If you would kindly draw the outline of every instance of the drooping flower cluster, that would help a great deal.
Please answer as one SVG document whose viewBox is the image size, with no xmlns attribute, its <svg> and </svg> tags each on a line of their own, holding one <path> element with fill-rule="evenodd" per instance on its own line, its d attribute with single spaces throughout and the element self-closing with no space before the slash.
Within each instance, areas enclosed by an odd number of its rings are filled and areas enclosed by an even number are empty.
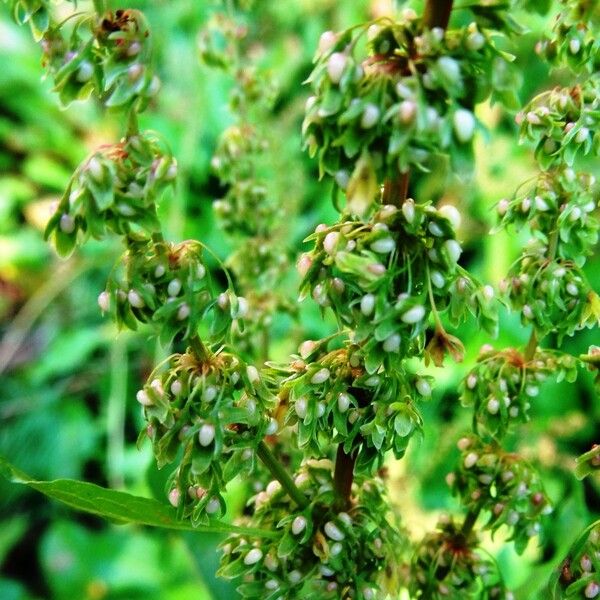
<svg viewBox="0 0 600 600">
<path fill-rule="evenodd" d="M 146 433 L 151 440 L 159 468 L 174 463 L 178 466 L 169 479 L 169 501 L 180 509 L 183 515 L 198 523 L 211 515 L 220 515 L 226 511 L 222 494 L 227 483 L 240 474 L 249 474 L 255 467 L 256 459 L 255 454 L 256 446 L 266 433 L 274 434 L 278 424 L 268 417 L 270 397 L 255 367 L 244 363 L 240 358 L 224 351 L 213 354 L 208 352 L 202 357 L 189 350 L 185 354 L 174 354 L 150 376 L 143 389 L 137 393 L 137 400 L 143 406 L 148 425 Z"/>
<path fill-rule="evenodd" d="M 156 214 L 156 202 L 166 187 L 173 184 L 177 174 L 177 163 L 158 135 L 152 132 L 144 132 L 125 137 L 119 143 L 99 148 L 78 167 L 46 228 L 45 237 L 50 238 L 61 257 L 68 255 L 78 243 L 89 237 L 101 238 L 109 231 L 122 235 L 143 231 L 146 235 L 161 230 Z"/>
<path fill-rule="evenodd" d="M 298 472 L 294 481 L 308 501 L 306 507 L 300 508 L 290 499 L 277 481 L 270 482 L 266 491 L 253 498 L 254 514 L 247 522 L 278 531 L 281 535 L 273 540 L 255 541 L 241 537 L 231 537 L 223 547 L 222 565 L 219 574 L 226 577 L 245 576 L 238 589 L 243 597 L 273 600 L 280 598 L 307 598 L 373 600 L 397 589 L 396 574 L 403 538 L 389 520 L 389 511 L 382 482 L 376 478 L 356 478 L 353 488 L 351 506 L 346 512 L 334 509 L 335 495 L 332 479 L 332 463 L 327 460 L 308 460 Z"/>
</svg>

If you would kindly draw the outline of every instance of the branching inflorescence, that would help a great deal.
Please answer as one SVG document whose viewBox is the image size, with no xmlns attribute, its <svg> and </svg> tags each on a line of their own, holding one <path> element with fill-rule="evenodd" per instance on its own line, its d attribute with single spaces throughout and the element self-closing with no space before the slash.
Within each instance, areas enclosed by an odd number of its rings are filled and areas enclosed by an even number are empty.
<svg viewBox="0 0 600 600">
<path fill-rule="evenodd" d="M 409 537 L 387 498 L 382 468 L 388 451 L 403 458 L 412 436 L 423 428 L 419 405 L 431 397 L 434 378 L 418 371 L 419 360 L 441 366 L 447 355 L 461 362 L 464 342 L 446 330 L 471 317 L 492 336 L 497 330 L 495 293 L 461 266 L 460 211 L 452 204 L 436 205 L 432 198 L 410 198 L 411 175 L 447 164 L 464 173 L 471 167 L 472 139 L 481 125 L 475 115 L 476 104 L 490 100 L 518 109 L 512 58 L 501 47 L 518 29 L 503 1 L 463 6 L 463 26 L 452 26 L 453 1 L 427 2 L 422 16 L 405 8 L 397 19 L 385 18 L 320 37 L 302 131 L 307 149 L 318 159 L 320 174 L 333 178 L 339 222 L 319 225 L 307 240 L 313 247 L 298 258 L 302 295 L 334 315 L 339 329 L 323 340 L 305 340 L 287 364 L 248 365 L 238 346 L 246 322 L 252 345 L 268 331 L 271 314 L 284 303 L 270 290 L 287 265 L 276 239 L 286 236 L 282 210 L 259 172 L 256 156 L 267 149 L 257 123 L 270 106 L 263 75 L 239 51 L 247 32 L 227 16 L 218 16 L 201 36 L 201 54 L 206 63 L 225 69 L 236 81 L 231 103 L 238 120 L 221 136 L 212 166 L 228 189 L 216 207 L 222 226 L 240 244 L 228 264 L 243 295 L 238 296 L 227 273 L 228 288 L 218 289 L 203 258 L 207 248 L 199 241 L 165 241 L 155 204 L 177 177 L 177 163 L 157 133 L 138 130 L 137 116 L 160 90 L 151 62 L 151 33 L 141 12 L 134 10 L 109 11 L 98 0 L 95 13 L 77 13 L 64 23 L 54 23 L 48 1 L 10 1 L 18 20 L 29 23 L 42 46 L 45 65 L 63 104 L 91 95 L 126 115 L 123 140 L 95 151 L 76 170 L 47 227 L 46 235 L 63 257 L 91 236 L 120 235 L 126 247 L 97 301 L 121 328 L 149 324 L 163 343 L 184 346 L 158 365 L 137 395 L 148 424 L 139 439 L 150 438 L 158 466 L 175 465 L 165 493 L 181 518 L 204 524 L 226 512 L 226 484 L 242 473 L 265 484 L 249 501 L 246 525 L 276 532 L 276 538 L 231 537 L 224 543 L 221 576 L 241 578 L 240 592 L 248 598 L 382 598 L 408 588 L 413 598 L 509 598 L 501 572 L 481 544 L 481 532 L 504 528 L 520 553 L 539 532 L 551 506 L 535 467 L 501 444 L 508 433 L 530 418 L 545 378 L 575 380 L 580 359 L 538 343 L 552 333 L 558 339 L 599 323 L 600 302 L 582 270 L 599 234 L 594 176 L 579 171 L 577 157 L 599 151 L 597 11 L 584 2 L 565 1 L 552 34 L 537 50 L 553 64 L 569 67 L 576 78 L 573 86 L 541 93 L 516 116 L 523 138 L 534 142 L 541 173 L 497 206 L 501 228 L 527 228 L 533 237 L 501 285 L 501 293 L 533 331 L 525 349 L 484 347 L 460 388 L 462 404 L 473 411 L 473 431 L 459 440 L 460 462 L 446 480 L 466 511 L 463 519 L 446 517 L 410 551 Z M 569 559 L 568 574 L 556 586 L 592 598 L 599 594 L 597 529 L 591 529 Z M 598 468 L 598 452 L 594 448 L 580 460 L 580 475 Z M 598 370 L 597 347 L 580 360 Z M 268 359 L 268 340 L 252 358 Z"/>
</svg>

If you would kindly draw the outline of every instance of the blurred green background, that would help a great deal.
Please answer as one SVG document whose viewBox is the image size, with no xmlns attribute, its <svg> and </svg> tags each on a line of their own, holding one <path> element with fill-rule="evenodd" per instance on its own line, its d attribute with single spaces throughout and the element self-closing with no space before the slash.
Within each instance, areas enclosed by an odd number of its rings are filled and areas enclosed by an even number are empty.
<svg viewBox="0 0 600 600">
<path fill-rule="evenodd" d="M 145 331 L 119 333 L 101 314 L 95 301 L 120 250 L 117 241 L 91 242 L 67 261 L 58 260 L 41 237 L 51 203 L 59 197 L 76 165 L 97 145 L 117 139 L 123 131 L 120 116 L 107 114 L 91 100 L 61 110 L 40 65 L 40 51 L 27 28 L 14 26 L 5 5 L 0 4 L 0 390 L 0 454 L 38 479 L 77 478 L 162 499 L 165 474 L 157 471 L 148 445 L 138 449 L 134 443 L 143 420 L 134 393 L 157 359 L 165 353 Z M 0 599 L 225 599 L 237 597 L 232 585 L 215 579 L 217 536 L 184 534 L 113 525 L 70 511 L 32 492 L 0 480 Z M 158 130 L 169 143 L 181 166 L 178 187 L 161 203 L 161 215 L 169 239 L 199 238 L 224 258 L 232 246 L 216 226 L 210 204 L 225 192 L 210 171 L 210 160 L 221 131 L 233 120 L 227 102 L 231 80 L 199 63 L 197 35 L 222 4 L 192 0 L 144 0 L 125 4 L 145 11 L 155 35 L 156 67 L 164 85 L 156 103 L 142 117 L 141 127 Z M 270 121 L 264 124 L 271 142 L 273 189 L 294 218 L 289 220 L 286 253 L 293 259 L 317 223 L 335 221 L 328 182 L 319 182 L 316 167 L 301 151 L 300 128 L 313 52 L 322 30 L 342 28 L 393 10 L 386 1 L 292 0 L 282 3 L 258 0 L 251 11 L 237 13 L 256 37 L 255 57 L 260 67 L 270 71 L 280 90 Z M 549 494 L 557 506 L 539 546 L 532 543 L 522 558 L 500 536 L 488 542 L 518 598 L 545 598 L 541 588 L 575 536 L 600 513 L 599 478 L 578 482 L 572 474 L 574 457 L 588 449 L 599 431 L 600 411 L 589 374 L 583 372 L 575 385 L 546 383 L 534 407 L 532 420 L 509 441 L 540 467 Z M 450 177 L 422 176 L 412 182 L 411 193 L 418 199 L 443 199 L 461 208 L 465 265 L 487 281 L 498 284 L 528 235 L 487 235 L 494 223 L 494 204 L 536 171 L 529 148 L 518 146 L 512 117 L 487 106 L 477 114 L 489 126 L 489 135 L 479 135 L 475 176 L 467 181 Z M 458 403 L 457 385 L 487 337 L 468 322 L 460 333 L 468 352 L 464 363 L 431 370 L 438 383 L 432 401 L 424 406 L 425 436 L 413 442 L 405 460 L 389 464 L 391 496 L 415 540 L 434 525 L 441 510 L 459 510 L 443 481 L 458 455 L 454 443 L 470 424 L 470 413 Z M 335 326 L 308 301 L 302 304 L 297 319 L 281 313 L 272 325 L 271 359 L 285 360 L 302 339 L 326 336 Z M 549 22 L 548 18 L 529 14 L 523 19 L 531 31 L 517 40 L 517 63 L 525 74 L 520 96 L 523 101 L 555 81 L 532 51 L 536 38 Z M 503 312 L 498 347 L 524 344 L 528 336 L 517 316 Z M 566 341 L 562 349 L 577 355 L 599 340 L 596 332 L 587 330 Z M 598 290 L 600 263 L 597 254 L 586 266 L 587 275 Z M 295 301 L 298 279 L 295 273 L 285 280 L 283 292 Z M 232 519 L 243 501 L 240 490 L 231 489 Z M 586 166 L 600 177 L 597 160 Z"/>
</svg>

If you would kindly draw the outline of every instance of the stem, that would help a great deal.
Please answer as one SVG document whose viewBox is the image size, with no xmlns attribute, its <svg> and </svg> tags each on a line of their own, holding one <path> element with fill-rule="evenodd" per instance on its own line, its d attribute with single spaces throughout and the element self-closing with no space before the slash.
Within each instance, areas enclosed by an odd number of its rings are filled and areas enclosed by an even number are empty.
<svg viewBox="0 0 600 600">
<path fill-rule="evenodd" d="M 526 362 L 531 361 L 535 355 L 535 352 L 537 348 L 538 342 L 537 335 L 534 327 L 533 328 L 528 342 L 525 351 L 525 355 L 524 355 Z"/>
<path fill-rule="evenodd" d="M 334 507 L 339 510 L 347 510 L 351 504 L 350 500 L 351 496 L 351 488 L 353 480 L 353 472 L 356 459 L 356 454 L 347 454 L 343 448 L 343 444 L 339 444 L 337 450 L 334 477 L 334 488 L 336 499 L 334 503 Z"/>
<path fill-rule="evenodd" d="M 297 503 L 299 507 L 303 509 L 307 507 L 309 503 L 306 497 L 298 488 L 290 476 L 286 471 L 279 460 L 273 454 L 263 440 L 258 444 L 257 453 L 259 458 L 272 474 L 279 482 L 293 500 Z"/>
<path fill-rule="evenodd" d="M 450 19 L 450 15 L 452 10 L 453 0 L 427 0 L 424 11 L 423 20 L 424 28 L 431 29 L 438 27 L 446 30 Z"/>
<path fill-rule="evenodd" d="M 385 180 L 383 194 L 383 204 L 389 204 L 400 207 L 407 197 L 408 191 L 409 177 L 410 175 L 408 171 L 401 173 L 397 179 L 389 178 Z"/>
<path fill-rule="evenodd" d="M 477 506 L 469 511 L 466 516 L 461 529 L 461 533 L 466 539 L 470 534 L 476 522 L 481 510 L 481 506 Z"/>
</svg>

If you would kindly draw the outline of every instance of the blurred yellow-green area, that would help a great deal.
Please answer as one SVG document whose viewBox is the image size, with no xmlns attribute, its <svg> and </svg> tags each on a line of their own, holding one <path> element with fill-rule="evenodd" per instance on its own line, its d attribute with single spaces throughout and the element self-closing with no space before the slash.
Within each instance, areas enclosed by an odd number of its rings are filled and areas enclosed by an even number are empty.
<svg viewBox="0 0 600 600">
<path fill-rule="evenodd" d="M 122 116 L 108 113 L 92 100 L 61 109 L 40 64 L 41 54 L 27 27 L 16 27 L 4 3 L 0 7 L 0 455 L 39 479 L 76 478 L 164 500 L 165 473 L 157 471 L 149 445 L 135 446 L 143 421 L 134 393 L 165 351 L 146 331 L 120 332 L 100 314 L 96 299 L 121 251 L 118 240 L 91 241 L 66 261 L 59 260 L 42 238 L 51 204 L 60 197 L 74 169 L 96 146 L 116 140 L 124 133 Z M 233 584 L 216 579 L 218 535 L 168 532 L 113 524 L 73 512 L 31 491 L 0 480 L 0 600 L 43 598 L 62 600 L 137 599 L 233 599 L 237 597 Z M 162 199 L 160 215 L 169 240 L 200 239 L 224 260 L 233 244 L 218 228 L 210 206 L 224 191 L 209 166 L 220 133 L 233 119 L 227 102 L 232 83 L 225 74 L 202 65 L 198 55 L 198 34 L 222 3 L 200 0 L 132 0 L 123 4 L 144 10 L 154 34 L 156 68 L 163 85 L 157 100 L 141 117 L 141 126 L 162 133 L 180 164 L 178 187 Z M 292 263 L 318 222 L 332 223 L 336 217 L 328 181 L 319 181 L 316 166 L 302 151 L 300 129 L 313 53 L 322 30 L 339 29 L 394 10 L 386 0 L 292 0 L 280 3 L 260 0 L 241 17 L 257 34 L 253 55 L 262 68 L 269 70 L 280 91 L 267 123 L 273 165 L 271 188 L 288 213 L 285 253 Z M 600 512 L 599 477 L 579 481 L 573 476 L 574 458 L 598 441 L 600 410 L 589 373 L 582 371 L 576 383 L 545 383 L 532 411 L 532 420 L 510 436 L 509 444 L 538 466 L 555 509 L 540 540 L 519 557 L 501 535 L 484 543 L 497 558 L 516 599 L 544 598 L 543 585 L 562 560 L 570 543 Z M 468 351 L 464 362 L 429 371 L 437 379 L 433 399 L 423 407 L 424 437 L 414 440 L 404 460 L 388 462 L 391 499 L 415 540 L 433 527 L 441 511 L 460 512 L 443 479 L 457 460 L 456 440 L 470 427 L 471 412 L 459 404 L 457 386 L 485 342 L 501 347 L 525 345 L 529 335 L 517 315 L 502 311 L 499 338 L 491 341 L 470 322 L 459 332 Z M 535 173 L 531 148 L 519 145 L 513 117 L 486 105 L 477 114 L 490 130 L 477 137 L 475 175 L 469 180 L 424 174 L 410 183 L 413 196 L 454 203 L 464 216 L 459 235 L 465 246 L 464 264 L 487 282 L 498 284 L 528 238 L 527 233 L 488 235 L 495 222 L 494 204 Z M 303 339 L 319 339 L 335 330 L 335 322 L 306 299 L 293 317 L 282 313 L 271 323 L 269 358 L 284 361 Z M 556 81 L 531 49 L 551 18 L 532 14 L 525 17 L 529 32 L 516 40 L 517 63 L 524 74 L 520 97 L 524 101 Z M 585 330 L 564 342 L 562 349 L 577 356 L 598 340 L 596 331 Z M 229 490 L 229 520 L 243 509 L 242 481 Z M 282 292 L 296 304 L 298 277 L 294 271 L 282 283 Z M 600 281 L 598 254 L 586 264 L 586 273 L 597 291 Z M 597 159 L 585 166 L 600 177 Z"/>
</svg>

